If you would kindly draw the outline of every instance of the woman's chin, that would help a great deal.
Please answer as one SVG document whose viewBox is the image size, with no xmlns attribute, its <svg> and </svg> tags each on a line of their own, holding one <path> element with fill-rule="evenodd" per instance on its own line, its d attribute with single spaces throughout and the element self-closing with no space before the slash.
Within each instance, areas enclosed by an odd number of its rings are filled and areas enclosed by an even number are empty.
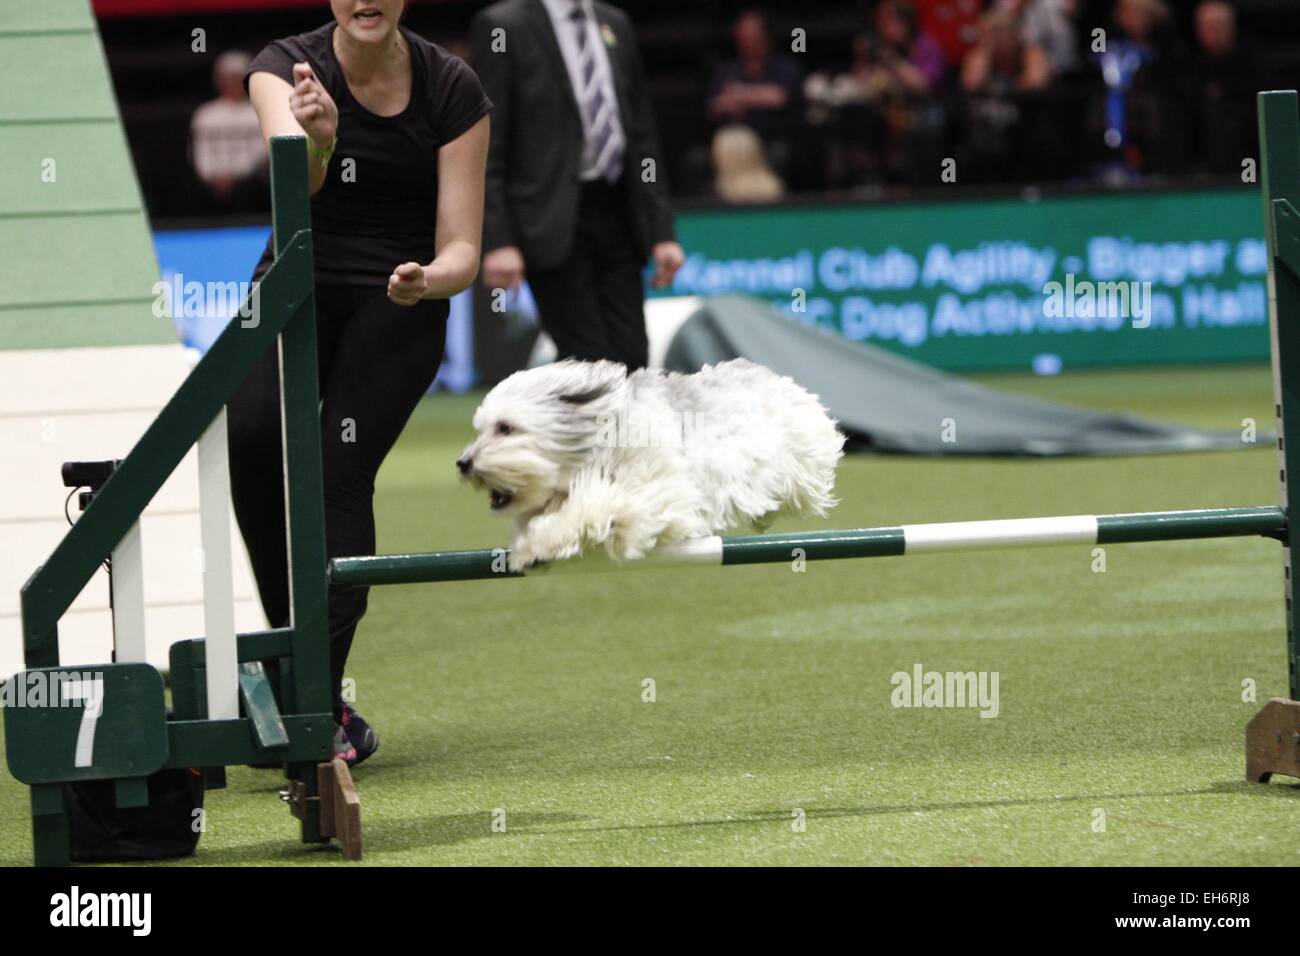
<svg viewBox="0 0 1300 956">
<path fill-rule="evenodd" d="M 381 46 L 386 43 L 391 42 L 393 31 L 385 22 L 382 27 L 359 25 L 350 22 L 343 29 L 350 39 L 360 44 Z"/>
</svg>

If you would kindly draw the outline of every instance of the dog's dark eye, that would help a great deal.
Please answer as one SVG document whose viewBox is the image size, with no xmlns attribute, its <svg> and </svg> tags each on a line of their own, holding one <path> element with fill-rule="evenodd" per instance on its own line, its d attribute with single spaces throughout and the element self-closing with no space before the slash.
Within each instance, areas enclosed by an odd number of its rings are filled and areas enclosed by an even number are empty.
<svg viewBox="0 0 1300 956">
<path fill-rule="evenodd" d="M 501 435 L 509 435 L 514 431 L 513 426 L 505 422 L 499 422 L 496 426 L 496 434 Z"/>
</svg>

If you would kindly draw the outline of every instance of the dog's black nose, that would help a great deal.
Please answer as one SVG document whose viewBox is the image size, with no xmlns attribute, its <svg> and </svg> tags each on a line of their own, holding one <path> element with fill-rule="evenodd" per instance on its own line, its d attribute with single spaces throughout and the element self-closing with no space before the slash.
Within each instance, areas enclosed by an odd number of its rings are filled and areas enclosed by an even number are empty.
<svg viewBox="0 0 1300 956">
<path fill-rule="evenodd" d="M 461 474 L 468 474 L 472 466 L 472 460 L 468 458 L 461 458 L 456 461 L 456 466 Z"/>
</svg>

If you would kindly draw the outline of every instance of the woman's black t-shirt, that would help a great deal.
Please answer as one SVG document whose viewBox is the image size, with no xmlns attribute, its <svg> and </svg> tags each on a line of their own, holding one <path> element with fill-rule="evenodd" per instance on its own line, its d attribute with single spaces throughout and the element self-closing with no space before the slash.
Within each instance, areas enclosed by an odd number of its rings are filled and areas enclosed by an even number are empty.
<svg viewBox="0 0 1300 956">
<path fill-rule="evenodd" d="M 292 65 L 306 61 L 339 107 L 338 143 L 322 187 L 311 199 L 316 281 L 321 284 L 385 285 L 395 266 L 410 261 L 426 264 L 434 258 L 438 184 L 438 148 L 458 138 L 493 108 L 476 75 L 464 61 L 400 26 L 411 52 L 412 82 L 410 102 L 400 114 L 385 118 L 369 111 L 352 97 L 333 49 L 334 22 L 313 31 L 270 43 L 253 61 L 244 79 L 255 72 L 268 72 L 293 85 Z M 259 276 L 270 264 L 272 253 L 270 243 L 257 269 Z"/>
</svg>

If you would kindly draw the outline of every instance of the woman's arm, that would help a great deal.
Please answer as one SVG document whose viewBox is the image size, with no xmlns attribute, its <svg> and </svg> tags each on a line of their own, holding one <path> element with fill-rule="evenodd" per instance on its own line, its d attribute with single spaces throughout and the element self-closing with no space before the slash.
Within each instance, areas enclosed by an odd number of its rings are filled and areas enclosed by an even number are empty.
<svg viewBox="0 0 1300 956">
<path fill-rule="evenodd" d="M 389 280 L 388 297 L 398 304 L 410 305 L 421 299 L 446 299 L 470 286 L 478 273 L 483 224 L 485 170 L 489 139 L 489 118 L 485 116 L 462 135 L 438 150 L 438 198 L 435 239 L 435 258 L 430 264 L 406 263 L 397 267 Z"/>
<path fill-rule="evenodd" d="M 310 191 L 313 195 L 323 187 L 329 164 L 320 160 L 332 149 L 337 132 L 338 120 L 337 106 L 306 64 L 295 64 L 294 73 L 297 85 L 293 86 L 274 74 L 260 71 L 249 76 L 249 96 L 258 116 L 264 138 L 269 142 L 274 135 L 307 135 L 309 141 L 308 166 Z"/>
</svg>

